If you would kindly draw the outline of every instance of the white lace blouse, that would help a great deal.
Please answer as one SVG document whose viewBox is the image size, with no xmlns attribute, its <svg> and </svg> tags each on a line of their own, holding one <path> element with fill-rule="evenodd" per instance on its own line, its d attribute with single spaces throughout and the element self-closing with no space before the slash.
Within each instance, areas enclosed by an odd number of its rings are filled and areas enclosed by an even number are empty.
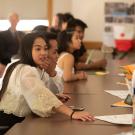
<svg viewBox="0 0 135 135">
<path fill-rule="evenodd" d="M 49 73 L 48 75 L 45 71 L 44 74 L 42 78 L 43 82 L 44 82 L 46 87 L 50 89 L 48 90 L 51 90 L 54 94 L 63 93 L 64 87 L 64 83 L 62 78 L 57 74 L 55 75 L 57 76 L 51 77 L 49 75 Z M 38 71 L 41 76 L 42 74 L 42 72 L 39 68 Z"/>
<path fill-rule="evenodd" d="M 52 108 L 54 107 L 58 108 L 61 104 L 62 106 L 62 102 L 58 100 L 56 96 L 46 87 L 44 82 L 40 79 L 40 75 L 38 69 L 27 65 L 19 64 L 14 70 L 11 75 L 7 88 L 0 102 L 0 110 L 1 110 L 8 114 L 12 113 L 14 115 L 22 117 L 27 115 L 33 112 L 38 115 L 42 117 L 46 117 L 50 115 L 52 112 Z"/>
</svg>

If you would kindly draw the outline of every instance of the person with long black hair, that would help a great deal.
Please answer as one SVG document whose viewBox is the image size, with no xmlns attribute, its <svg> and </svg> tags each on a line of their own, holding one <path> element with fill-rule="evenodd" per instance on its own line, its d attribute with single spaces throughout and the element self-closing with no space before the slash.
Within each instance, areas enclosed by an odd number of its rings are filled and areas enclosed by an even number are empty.
<svg viewBox="0 0 135 135">
<path fill-rule="evenodd" d="M 44 37 L 43 36 L 36 33 L 32 33 L 25 35 L 25 36 L 22 40 L 20 55 L 20 60 L 10 65 L 5 72 L 4 75 L 2 87 L 0 93 L 0 126 L 7 126 L 7 128 L 0 132 L 2 134 L 3 134 L 15 124 L 24 120 L 24 118 L 32 113 L 34 113 L 39 116 L 42 117 L 47 117 L 51 115 L 54 111 L 62 113 L 68 116 L 72 119 L 75 119 L 85 121 L 93 121 L 94 117 L 87 112 L 81 111 L 83 112 L 75 112 L 70 108 L 69 108 L 60 101 L 46 86 L 41 78 L 42 74 L 42 70 L 46 70 L 47 69 L 49 64 L 48 61 L 47 54 L 48 56 L 48 47 Z M 55 76 L 57 72 L 51 72 L 51 66 L 50 68 L 50 72 L 48 72 L 51 77 Z"/>
<path fill-rule="evenodd" d="M 68 29 L 68 30 L 60 32 L 58 35 L 58 53 L 60 54 L 57 62 L 56 69 L 56 70 L 60 77 L 61 76 L 64 80 L 65 81 L 72 81 L 84 79 L 87 79 L 87 74 L 83 71 L 76 72 L 74 66 L 75 68 L 75 60 L 73 55 L 74 51 L 79 50 L 81 46 L 81 41 L 79 37 L 79 34 L 75 31 L 71 29 Z"/>
</svg>

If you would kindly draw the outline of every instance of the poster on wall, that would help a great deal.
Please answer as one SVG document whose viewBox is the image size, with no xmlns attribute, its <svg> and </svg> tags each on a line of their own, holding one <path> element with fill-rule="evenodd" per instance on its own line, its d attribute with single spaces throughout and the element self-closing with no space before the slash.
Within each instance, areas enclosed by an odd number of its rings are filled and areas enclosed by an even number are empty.
<svg viewBox="0 0 135 135">
<path fill-rule="evenodd" d="M 104 19 L 105 23 L 104 32 L 103 40 L 103 44 L 106 46 L 115 47 L 113 48 L 117 47 L 117 40 L 121 40 L 119 42 L 123 44 L 125 41 L 126 40 L 126 48 L 128 51 L 131 47 L 132 42 L 134 38 L 135 32 L 135 4 L 134 2 L 130 4 L 129 3 L 121 2 L 106 2 L 105 5 L 104 11 L 105 15 Z M 124 51 L 122 47 L 120 50 L 120 51 Z"/>
</svg>

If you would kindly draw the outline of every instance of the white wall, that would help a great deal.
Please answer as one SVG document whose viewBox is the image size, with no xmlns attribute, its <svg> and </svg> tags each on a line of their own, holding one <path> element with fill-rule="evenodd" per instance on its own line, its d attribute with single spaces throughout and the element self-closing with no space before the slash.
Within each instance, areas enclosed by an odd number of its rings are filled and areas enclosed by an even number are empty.
<svg viewBox="0 0 135 135">
<path fill-rule="evenodd" d="M 135 1 L 135 0 L 53 0 L 53 15 L 54 15 L 59 12 L 69 12 L 73 13 L 74 16 L 83 20 L 87 23 L 88 27 L 88 29 L 86 29 L 86 33 L 85 40 L 96 41 L 102 41 L 104 25 L 104 3 L 105 1 L 110 2 L 112 1 L 117 2 L 127 2 L 131 3 Z M 0 9 L 0 19 L 5 19 L 7 16 L 9 12 L 14 11 L 18 12 L 22 20 L 23 19 L 28 19 L 26 18 L 33 19 L 43 19 L 47 18 L 47 0 L 1 0 Z"/>
<path fill-rule="evenodd" d="M 21 19 L 46 19 L 47 17 L 47 0 L 0 0 L 0 19 L 6 19 L 9 13 L 14 11 L 18 13 L 19 14 Z"/>
<path fill-rule="evenodd" d="M 61 12 L 62 13 L 67 12 L 71 12 L 71 8 L 72 4 L 71 6 L 72 2 L 71 4 L 72 0 L 53 0 L 53 16 L 57 13 Z"/>
<path fill-rule="evenodd" d="M 135 0 L 53 0 L 54 2 L 54 4 L 53 15 L 57 13 L 58 12 L 70 12 L 76 17 L 81 19 L 88 24 L 88 29 L 86 29 L 85 38 L 85 40 L 92 41 L 102 41 L 103 36 L 104 24 L 104 3 L 107 2 L 126 2 L 131 3 L 135 2 Z"/>
<path fill-rule="evenodd" d="M 104 16 L 103 18 L 104 12 L 104 5 L 103 0 L 84 0 L 86 1 L 82 0 L 72 0 L 72 12 L 75 16 L 76 17 L 81 19 L 85 21 L 83 22 L 86 22 L 88 26 L 88 29 L 86 29 L 85 38 L 87 40 L 96 41 L 100 41 L 102 40 L 102 36 L 104 24 Z"/>
<path fill-rule="evenodd" d="M 86 29 L 85 40 L 97 41 L 101 41 L 102 39 L 102 34 L 104 22 L 103 13 L 104 12 L 103 7 L 103 0 L 53 0 L 53 15 L 54 15 L 59 12 L 70 12 L 77 18 L 79 18 L 83 20 L 87 23 L 88 27 L 88 29 Z"/>
</svg>

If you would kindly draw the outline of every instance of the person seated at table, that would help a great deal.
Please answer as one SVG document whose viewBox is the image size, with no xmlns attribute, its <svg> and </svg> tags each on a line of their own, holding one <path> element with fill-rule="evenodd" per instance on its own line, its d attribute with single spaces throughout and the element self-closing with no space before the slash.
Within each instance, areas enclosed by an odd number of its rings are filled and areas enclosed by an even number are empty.
<svg viewBox="0 0 135 135">
<path fill-rule="evenodd" d="M 35 27 L 32 31 L 33 32 L 40 33 L 40 34 L 42 33 L 46 38 L 49 45 L 48 56 L 51 64 L 48 69 L 50 70 L 50 67 L 54 68 L 55 71 L 55 68 L 58 57 L 57 48 L 57 35 L 55 33 L 51 32 L 47 32 L 47 27 L 42 25 L 39 25 Z M 71 98 L 68 95 L 64 94 L 63 95 L 64 86 L 63 81 L 56 73 L 56 76 L 52 78 L 53 77 L 49 77 L 48 71 L 47 69 L 45 73 L 44 71 L 44 74 L 42 78 L 45 83 L 48 89 L 49 88 L 62 102 L 66 102 Z"/>
<path fill-rule="evenodd" d="M 75 66 L 77 70 L 82 70 L 97 69 L 103 69 L 105 68 L 107 63 L 106 59 L 102 59 L 95 61 L 91 61 L 90 63 L 86 63 L 86 61 L 88 57 L 88 55 L 85 47 L 83 41 L 84 37 L 85 29 L 88 27 L 86 23 L 79 19 L 75 19 L 76 18 L 72 19 L 72 20 L 68 22 L 67 29 L 71 28 L 78 32 L 79 34 L 80 39 L 81 41 L 81 45 L 80 49 L 74 51 L 73 54 L 75 58 Z"/>
<path fill-rule="evenodd" d="M 32 112 L 36 114 L 41 117 L 46 117 L 50 116 L 52 112 L 56 111 L 64 114 L 70 117 L 70 118 L 85 121 L 93 121 L 95 117 L 91 116 L 88 112 L 75 112 L 62 103 L 45 85 L 43 81 L 42 79 L 41 81 L 41 71 L 47 69 L 49 64 L 48 61 L 47 54 L 48 56 L 48 47 L 46 42 L 44 36 L 40 35 L 36 33 L 32 33 L 25 35 L 26 36 L 22 39 L 20 55 L 20 60 L 14 63 L 7 67 L 7 69 L 4 74 L 4 77 L 2 87 L 0 93 L 0 126 L 7 126 L 7 128 L 0 132 L 5 132 L 15 124 L 15 123 L 23 121 L 25 117 L 31 114 Z M 53 77 L 54 76 L 56 75 L 56 72 L 51 72 L 51 68 L 50 67 L 49 75 Z M 41 70 L 39 73 L 39 69 Z"/>
<path fill-rule="evenodd" d="M 86 73 L 82 71 L 78 72 L 75 72 L 74 65 L 75 65 L 74 56 L 72 54 L 74 51 L 80 49 L 81 43 L 80 45 L 81 41 L 79 37 L 79 34 L 71 29 L 68 30 L 64 31 L 62 31 L 62 32 L 58 34 L 58 53 L 60 54 L 57 62 L 56 69 L 57 73 L 65 80 L 63 81 L 72 81 L 76 80 L 87 79 L 87 75 Z"/>
<path fill-rule="evenodd" d="M 55 70 L 57 59 L 58 61 L 58 51 L 57 53 L 58 49 L 57 40 L 57 35 L 55 33 L 49 32 L 47 32 L 45 33 L 44 34 L 47 40 L 49 47 L 48 51 L 48 55 L 49 63 L 50 63 L 47 70 L 45 71 L 47 72 L 44 72 L 43 80 L 46 84 L 47 88 L 49 88 L 62 102 L 66 102 L 71 98 L 68 95 L 64 94 L 63 95 L 64 87 L 64 86 L 62 78 L 56 73 L 56 76 L 54 77 L 49 77 L 49 74 L 48 74 L 51 66 L 53 72 L 57 72 Z"/>
</svg>

